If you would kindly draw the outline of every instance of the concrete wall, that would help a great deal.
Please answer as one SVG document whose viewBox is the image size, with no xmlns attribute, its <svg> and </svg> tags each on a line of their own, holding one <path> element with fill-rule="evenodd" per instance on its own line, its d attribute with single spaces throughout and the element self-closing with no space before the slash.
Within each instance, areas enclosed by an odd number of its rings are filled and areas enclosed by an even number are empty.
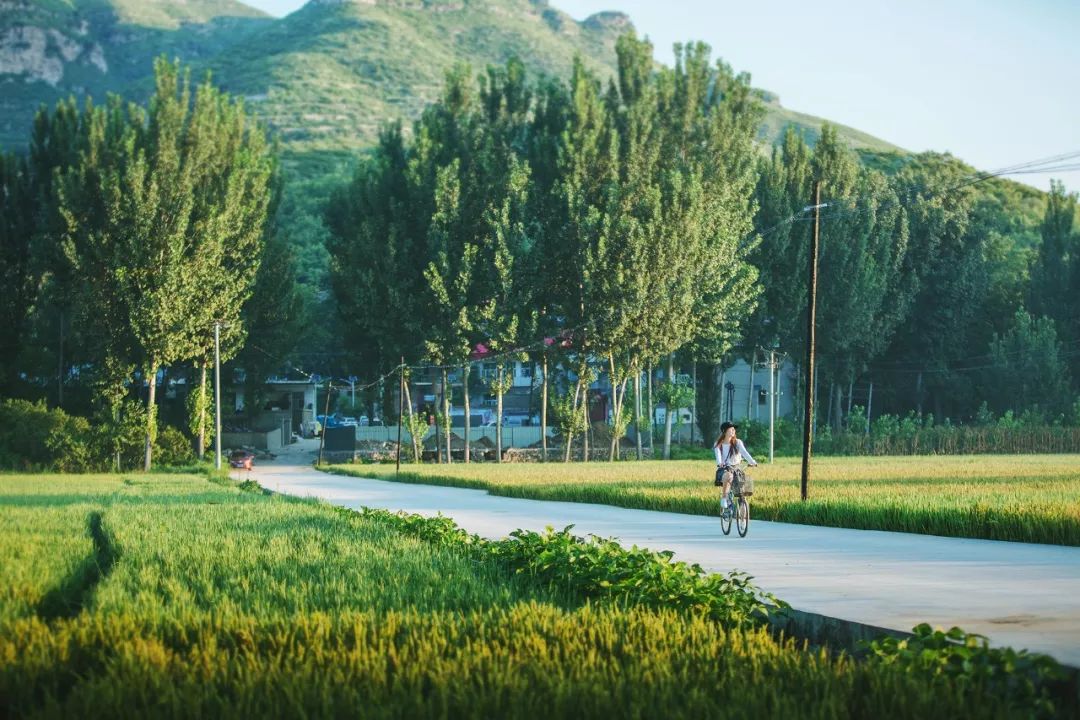
<svg viewBox="0 0 1080 720">
<path fill-rule="evenodd" d="M 226 432 L 222 434 L 222 444 L 224 448 L 234 449 L 242 447 L 250 447 L 273 453 L 281 450 L 282 446 L 280 429 L 263 432 L 248 432 L 236 433 Z"/>
<path fill-rule="evenodd" d="M 541 427 L 503 427 L 503 448 L 515 447 L 520 449 L 540 442 L 541 432 Z M 356 436 L 358 441 L 391 442 L 397 442 L 397 426 L 385 427 L 356 427 Z M 485 436 L 494 444 L 496 437 L 496 429 L 492 427 L 472 427 L 470 434 L 470 440 L 475 443 Z M 403 427 L 402 432 L 402 442 L 407 443 L 411 442 L 409 434 Z M 464 435 L 464 429 L 460 427 L 455 427 L 451 430 L 460 437 Z M 434 431 L 430 430 L 424 435 L 424 439 L 430 437 Z M 549 427 L 549 436 L 553 433 L 553 429 Z"/>
</svg>

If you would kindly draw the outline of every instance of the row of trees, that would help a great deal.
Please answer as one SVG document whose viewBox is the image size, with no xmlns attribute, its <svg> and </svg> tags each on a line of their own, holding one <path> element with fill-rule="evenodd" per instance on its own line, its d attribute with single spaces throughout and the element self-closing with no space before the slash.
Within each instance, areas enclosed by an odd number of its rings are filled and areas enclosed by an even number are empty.
<svg viewBox="0 0 1080 720">
<path fill-rule="evenodd" d="M 656 68 L 649 44 L 629 34 L 617 43 L 618 75 L 605 83 L 578 64 L 569 78 L 532 80 L 516 59 L 475 79 L 465 67 L 451 72 L 443 95 L 408 132 L 393 124 L 327 206 L 333 290 L 353 373 L 374 378 L 400 362 L 433 364 L 462 371 L 467 432 L 470 359 L 481 344 L 501 361 L 488 386 L 499 404 L 510 383 L 503 363 L 527 357 L 541 366 L 541 422 L 557 422 L 565 439 L 588 442 L 589 384 L 601 367 L 613 381 L 610 456 L 631 424 L 644 428 L 642 370 L 664 362 L 669 380 L 688 365 L 699 389 L 695 406 L 705 436 L 716 430 L 719 368 L 741 355 L 753 362 L 757 348 L 773 348 L 799 359 L 803 350 L 808 203 L 814 181 L 824 185 L 818 382 L 833 426 L 841 427 L 858 383 L 875 382 L 874 410 L 965 418 L 986 399 L 994 412 L 1025 411 L 1052 419 L 1071 407 L 1080 373 L 1080 238 L 1074 228 L 1077 201 L 1058 184 L 1022 216 L 1008 183 L 971 184 L 968 169 L 947 155 L 904 156 L 889 163 L 853 153 L 827 126 L 812 147 L 794 132 L 768 154 L 755 142 L 762 111 L 748 78 L 712 61 L 705 45 L 679 47 L 674 68 Z M 48 400 L 130 438 L 130 427 L 143 425 L 143 465 L 152 462 L 160 372 L 189 380 L 188 428 L 201 450 L 210 440 L 208 374 L 214 325 L 222 322 L 222 351 L 254 386 L 280 365 L 300 334 L 301 311 L 288 241 L 275 221 L 280 187 L 274 151 L 241 106 L 207 82 L 193 90 L 179 65 L 159 61 L 154 95 L 145 108 L 113 98 L 101 107 L 64 102 L 37 117 L 28 153 L 0 158 L 0 394 Z M 669 381 L 656 394 L 670 406 L 686 402 L 686 387 Z M 442 398 L 442 431 L 449 441 L 449 397 Z"/>
<path fill-rule="evenodd" d="M 0 365 L 4 394 L 38 395 L 55 386 L 55 404 L 93 415 L 99 424 L 116 428 L 117 443 L 136 416 L 145 425 L 143 467 L 150 469 L 157 428 L 157 385 L 160 371 L 189 372 L 191 427 L 201 453 L 210 436 L 207 366 L 213 361 L 214 325 L 220 323 L 222 359 L 237 358 L 250 332 L 276 336 L 261 340 L 272 347 L 296 313 L 289 252 L 271 222 L 278 194 L 276 159 L 263 131 L 246 115 L 243 105 L 217 90 L 209 81 L 193 90 L 181 66 L 161 59 L 155 64 L 156 86 L 147 108 L 111 97 L 105 105 L 78 107 L 72 99 L 38 113 L 28 155 L 5 155 L 0 162 L 0 242 L 5 293 L 0 299 Z M 255 374 L 279 361 L 249 351 L 240 362 Z"/>
<path fill-rule="evenodd" d="M 692 342 L 703 356 L 720 357 L 729 350 L 759 291 L 754 267 L 746 260 L 752 248 L 756 148 L 753 141 L 762 115 L 745 76 L 735 76 L 724 64 L 712 65 L 705 45 L 679 48 L 675 68 L 655 70 L 649 43 L 627 36 L 618 42 L 619 77 L 606 86 L 577 62 L 567 85 L 553 80 L 531 84 L 520 61 L 489 70 L 476 87 L 466 67 L 450 73 L 442 100 L 425 111 L 408 143 L 399 126 L 386 129 L 372 158 L 363 164 L 352 183 L 336 195 L 328 211 L 334 288 L 353 352 L 373 371 L 393 366 L 401 358 L 444 366 L 468 368 L 471 354 L 481 342 L 506 362 L 524 345 L 543 368 L 541 413 L 546 426 L 549 369 L 555 353 L 571 372 L 566 401 L 554 404 L 569 447 L 575 433 L 587 439 L 587 387 L 594 375 L 588 361 L 602 358 L 612 379 L 615 424 L 609 449 L 613 457 L 632 415 L 641 416 L 640 401 L 627 408 L 628 385 L 644 368 Z M 508 386 L 501 361 L 491 387 L 499 399 Z M 443 431 L 449 439 L 449 398 L 443 398 Z M 558 338 L 558 343 L 536 345 L 538 338 Z"/>
<path fill-rule="evenodd" d="M 327 212 L 334 290 L 350 350 L 372 375 L 404 359 L 468 371 L 471 352 L 481 343 L 501 354 L 523 346 L 543 369 L 541 410 L 553 409 L 568 441 L 584 429 L 591 360 L 601 360 L 612 381 L 612 457 L 630 421 L 640 420 L 638 377 L 652 363 L 703 366 L 704 387 L 738 354 L 752 361 L 759 346 L 800 358 L 804 348 L 809 202 L 815 180 L 824 187 L 819 301 L 819 388 L 829 400 L 829 422 L 840 428 L 856 382 L 876 379 L 879 408 L 960 416 L 973 413 L 983 397 L 1003 398 L 996 385 L 1017 368 L 1040 362 L 1058 369 L 1037 372 L 1010 401 L 1054 413 L 1069 405 L 1067 360 L 1077 337 L 1075 300 L 1080 294 L 1080 262 L 1071 225 L 1076 201 L 1055 184 L 1039 245 L 1001 199 L 1001 181 L 991 191 L 970 182 L 970 170 L 951 157 L 929 153 L 905 158 L 887 173 L 872 168 L 826 126 L 812 148 L 794 130 L 766 157 L 754 142 L 762 111 L 747 78 L 711 61 L 705 45 L 678 47 L 674 68 L 655 68 L 649 43 L 628 34 L 617 43 L 618 74 L 606 85 L 578 64 L 569 80 L 531 80 L 518 60 L 487 71 L 475 84 L 466 67 L 450 73 L 442 99 L 426 111 L 408 138 L 399 126 L 389 126 L 350 184 L 336 194 Z M 549 398 L 548 369 L 556 362 L 569 370 L 565 396 Z M 715 403 L 699 405 L 699 420 L 708 433 L 716 421 Z M 449 437 L 448 398 L 443 398 L 444 432 Z M 498 396 L 506 385 L 499 376 L 491 387 Z M 557 338 L 557 344 L 534 346 L 540 338 Z"/>
</svg>

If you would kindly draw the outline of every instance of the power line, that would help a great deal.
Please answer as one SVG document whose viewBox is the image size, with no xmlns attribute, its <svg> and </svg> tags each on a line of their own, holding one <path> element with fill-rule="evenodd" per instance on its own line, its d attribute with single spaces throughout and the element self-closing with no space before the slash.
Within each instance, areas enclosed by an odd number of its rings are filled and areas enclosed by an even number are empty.
<svg viewBox="0 0 1080 720">
<path fill-rule="evenodd" d="M 969 187 L 992 179 L 1015 174 L 1034 174 L 1073 168 L 1080 169 L 1080 163 L 1059 164 L 1065 161 L 1080 158 L 1080 150 L 1036 160 L 1030 161 L 992 171 L 971 173 L 959 182 L 943 189 L 923 195 L 917 189 L 913 189 L 904 197 L 898 197 L 897 206 L 906 207 L 912 202 L 917 200 L 921 202 L 944 198 Z M 865 198 L 861 195 L 831 200 L 831 204 L 850 203 L 853 209 L 828 212 L 823 218 L 839 218 L 852 216 L 869 212 L 872 208 L 858 209 L 858 201 Z"/>
</svg>

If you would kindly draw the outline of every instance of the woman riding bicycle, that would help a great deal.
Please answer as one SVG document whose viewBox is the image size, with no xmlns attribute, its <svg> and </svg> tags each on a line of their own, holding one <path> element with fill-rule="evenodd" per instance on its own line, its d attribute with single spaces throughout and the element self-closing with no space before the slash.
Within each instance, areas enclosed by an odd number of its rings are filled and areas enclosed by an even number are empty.
<svg viewBox="0 0 1080 720">
<path fill-rule="evenodd" d="M 722 485 L 722 495 L 721 506 L 725 509 L 728 505 L 728 494 L 732 482 L 736 475 L 742 475 L 743 471 L 739 466 L 744 458 L 750 467 L 754 467 L 758 464 L 747 451 L 743 442 L 736 437 L 737 425 L 730 422 L 724 422 L 720 427 L 720 435 L 714 445 L 714 453 L 717 465 L 717 477 Z"/>
</svg>

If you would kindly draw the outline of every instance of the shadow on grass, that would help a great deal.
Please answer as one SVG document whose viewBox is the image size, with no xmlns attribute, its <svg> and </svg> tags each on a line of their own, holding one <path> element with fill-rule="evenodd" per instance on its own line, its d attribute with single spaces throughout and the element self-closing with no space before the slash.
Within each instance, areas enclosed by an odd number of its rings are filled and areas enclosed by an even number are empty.
<svg viewBox="0 0 1080 720">
<path fill-rule="evenodd" d="M 75 617 L 87 606 L 97 585 L 106 578 L 116 564 L 118 554 L 102 524 L 102 516 L 100 512 L 93 512 L 88 516 L 87 529 L 93 543 L 93 552 L 81 561 L 58 585 L 43 596 L 36 609 L 36 614 L 44 620 Z"/>
</svg>

